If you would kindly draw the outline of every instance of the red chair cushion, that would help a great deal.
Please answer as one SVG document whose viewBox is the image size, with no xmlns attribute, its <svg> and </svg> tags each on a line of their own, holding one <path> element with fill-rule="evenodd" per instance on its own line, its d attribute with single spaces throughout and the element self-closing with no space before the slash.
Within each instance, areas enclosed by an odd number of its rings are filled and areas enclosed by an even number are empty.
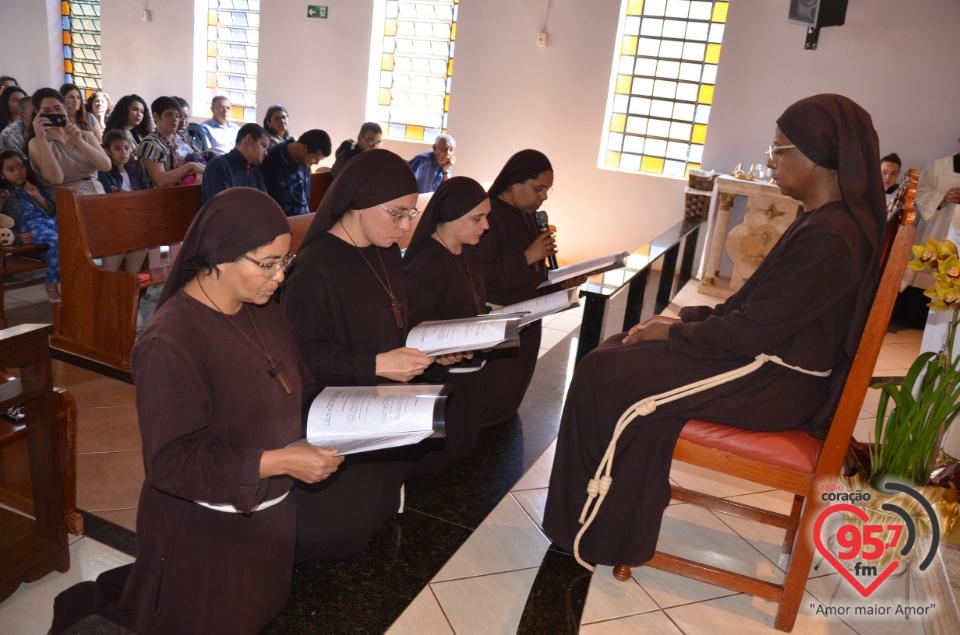
<svg viewBox="0 0 960 635">
<path fill-rule="evenodd" d="M 686 423 L 680 435 L 681 439 L 700 445 L 713 448 L 743 457 L 808 474 L 813 474 L 823 444 L 822 440 L 818 439 L 803 431 L 795 430 L 780 432 L 756 432 L 742 430 L 718 424 L 691 420 Z"/>
</svg>

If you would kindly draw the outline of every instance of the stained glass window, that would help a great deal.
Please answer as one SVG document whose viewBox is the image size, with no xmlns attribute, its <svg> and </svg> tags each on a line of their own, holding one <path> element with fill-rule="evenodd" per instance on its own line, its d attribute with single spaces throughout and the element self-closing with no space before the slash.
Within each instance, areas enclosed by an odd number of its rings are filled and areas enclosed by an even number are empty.
<svg viewBox="0 0 960 635">
<path fill-rule="evenodd" d="M 208 108 L 213 98 L 218 95 L 227 96 L 232 104 L 230 120 L 251 122 L 256 121 L 256 106 L 259 36 L 260 0 L 208 0 L 207 23 L 207 42 L 206 91 Z"/>
<path fill-rule="evenodd" d="M 61 23 L 63 43 L 64 73 L 66 83 L 75 83 L 87 95 L 102 88 L 100 17 L 100 0 L 77 0 L 61 2 Z"/>
<path fill-rule="evenodd" d="M 385 15 L 377 102 L 378 110 L 377 119 L 388 138 L 427 141 L 446 131 L 459 0 L 385 0 L 384 6 Z"/>
<path fill-rule="evenodd" d="M 684 177 L 690 168 L 700 168 L 729 2 L 714 0 L 624 0 L 625 10 L 619 33 L 619 54 L 614 64 L 610 105 L 604 128 L 602 167 L 678 177 Z"/>
</svg>

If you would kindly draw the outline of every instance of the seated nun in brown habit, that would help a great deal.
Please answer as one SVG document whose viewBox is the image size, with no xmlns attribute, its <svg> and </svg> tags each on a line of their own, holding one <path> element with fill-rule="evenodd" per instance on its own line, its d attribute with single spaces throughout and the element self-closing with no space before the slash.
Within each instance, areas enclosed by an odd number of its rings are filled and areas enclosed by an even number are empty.
<svg viewBox="0 0 960 635">
<path fill-rule="evenodd" d="M 823 439 L 856 350 L 877 281 L 885 226 L 885 200 L 879 163 L 878 138 L 868 113 L 845 96 L 822 94 L 795 102 L 778 118 L 768 163 L 782 193 L 801 201 L 804 208 L 751 277 L 731 298 L 716 307 L 685 307 L 677 320 L 657 316 L 611 339 L 583 358 L 576 370 L 564 406 L 543 524 L 544 532 L 562 548 L 573 551 L 578 540 L 579 556 L 588 563 L 641 565 L 654 555 L 663 513 L 672 496 L 668 479 L 674 447 L 686 420 L 695 419 L 756 431 L 802 429 Z M 617 420 L 633 403 L 749 365 L 761 354 L 776 356 L 748 374 L 665 404 L 631 422 L 615 442 L 611 478 L 604 503 L 591 523 L 580 524 L 589 486 L 613 437 Z"/>
<path fill-rule="evenodd" d="M 297 254 L 296 266 L 285 286 L 281 305 L 291 323 L 305 363 L 313 373 L 317 387 L 371 385 L 390 382 L 407 382 L 422 375 L 435 360 L 418 350 L 404 347 L 408 326 L 408 304 L 398 243 L 419 211 L 414 207 L 418 196 L 417 180 L 404 160 L 390 151 L 376 149 L 360 154 L 345 167 L 326 194 Z M 315 559 L 343 558 L 366 548 L 369 540 L 398 509 L 409 448 L 395 448 L 348 456 L 337 475 L 321 485 L 296 487 L 293 494 L 297 504 L 297 562 Z"/>
<path fill-rule="evenodd" d="M 483 269 L 488 302 L 500 306 L 512 304 L 554 291 L 559 288 L 537 289 L 547 276 L 546 257 L 556 254 L 556 244 L 551 232 L 538 233 L 534 214 L 547 199 L 553 186 L 554 172 L 548 158 L 537 150 L 523 150 L 513 155 L 503 167 L 487 192 L 492 205 L 488 220 L 490 228 L 481 239 L 478 247 Z M 536 366 L 541 338 L 541 322 L 537 321 L 521 331 L 520 348 L 491 351 L 487 361 L 487 389 L 484 401 L 484 425 L 495 425 L 506 422 L 515 416 L 531 380 Z"/>
<path fill-rule="evenodd" d="M 441 184 L 431 198 L 418 224 L 403 261 L 409 305 L 409 320 L 411 327 L 425 321 L 473 317 L 487 312 L 482 266 L 475 246 L 489 226 L 487 219 L 490 209 L 490 202 L 482 186 L 468 177 L 454 177 Z M 475 447 L 482 424 L 485 372 L 481 367 L 484 362 L 478 357 L 452 367 L 432 366 L 425 379 L 431 383 L 445 382 L 452 387 L 445 408 L 446 438 L 426 440 L 415 446 L 407 478 L 433 478 L 454 463 L 465 459 Z"/>
<path fill-rule="evenodd" d="M 56 597 L 52 632 L 57 633 L 94 612 L 138 633 L 257 633 L 285 607 L 291 586 L 295 544 L 295 505 L 290 490 L 295 481 L 319 482 L 335 472 L 342 459 L 329 450 L 307 446 L 285 447 L 301 437 L 301 415 L 304 393 L 313 391 L 309 371 L 303 366 L 291 329 L 279 308 L 270 299 L 290 262 L 290 228 L 284 213 L 268 195 L 246 187 L 223 192 L 204 205 L 189 229 L 160 298 L 156 314 L 131 351 L 145 471 L 137 516 L 137 561 L 102 574 L 97 581 L 78 584 Z"/>
</svg>

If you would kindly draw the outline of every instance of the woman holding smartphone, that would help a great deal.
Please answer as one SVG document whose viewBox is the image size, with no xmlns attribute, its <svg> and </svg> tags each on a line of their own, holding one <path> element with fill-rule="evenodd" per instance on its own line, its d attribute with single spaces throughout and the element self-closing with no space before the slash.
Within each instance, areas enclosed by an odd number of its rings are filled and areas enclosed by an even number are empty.
<svg viewBox="0 0 960 635">
<path fill-rule="evenodd" d="M 103 150 L 92 132 L 80 130 L 77 126 L 67 120 L 67 112 L 63 96 L 54 88 L 42 88 L 33 93 L 32 100 L 35 111 L 33 119 L 25 128 L 25 143 L 30 160 L 45 191 L 52 196 L 53 189 L 59 186 L 74 189 L 81 195 L 105 193 L 97 178 L 97 170 L 109 171 L 112 165 L 110 159 Z"/>
</svg>

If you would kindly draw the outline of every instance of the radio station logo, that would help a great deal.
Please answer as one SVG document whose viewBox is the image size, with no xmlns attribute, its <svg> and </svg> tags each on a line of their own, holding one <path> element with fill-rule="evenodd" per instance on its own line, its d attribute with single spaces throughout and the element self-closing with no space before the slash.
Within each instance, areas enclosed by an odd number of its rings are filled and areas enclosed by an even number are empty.
<svg viewBox="0 0 960 635">
<path fill-rule="evenodd" d="M 917 530 L 912 515 L 898 505 L 890 503 L 881 504 L 881 509 L 899 517 L 903 524 L 894 522 L 883 524 L 870 523 L 870 518 L 864 509 L 855 504 L 869 502 L 872 494 L 865 492 L 845 492 L 840 484 L 822 486 L 821 499 L 829 502 L 838 501 L 822 511 L 817 518 L 814 526 L 813 537 L 817 551 L 866 599 L 892 574 L 908 560 L 916 545 Z M 931 527 L 931 545 L 919 567 L 920 571 L 925 571 L 935 557 L 939 544 L 940 529 L 938 517 L 928 500 L 913 488 L 896 482 L 889 482 L 884 485 L 889 492 L 901 492 L 916 500 L 928 517 Z M 849 522 L 850 516 L 845 517 L 846 522 L 839 527 L 832 540 L 837 546 L 836 553 L 827 547 L 822 540 L 822 529 L 825 522 L 830 516 L 839 512 L 860 518 L 860 523 Z M 891 561 L 880 571 L 878 563 L 881 559 Z M 899 553 L 895 553 L 893 558 L 882 558 L 889 552 L 895 552 L 900 544 Z M 900 541 L 905 531 L 907 540 Z"/>
</svg>

